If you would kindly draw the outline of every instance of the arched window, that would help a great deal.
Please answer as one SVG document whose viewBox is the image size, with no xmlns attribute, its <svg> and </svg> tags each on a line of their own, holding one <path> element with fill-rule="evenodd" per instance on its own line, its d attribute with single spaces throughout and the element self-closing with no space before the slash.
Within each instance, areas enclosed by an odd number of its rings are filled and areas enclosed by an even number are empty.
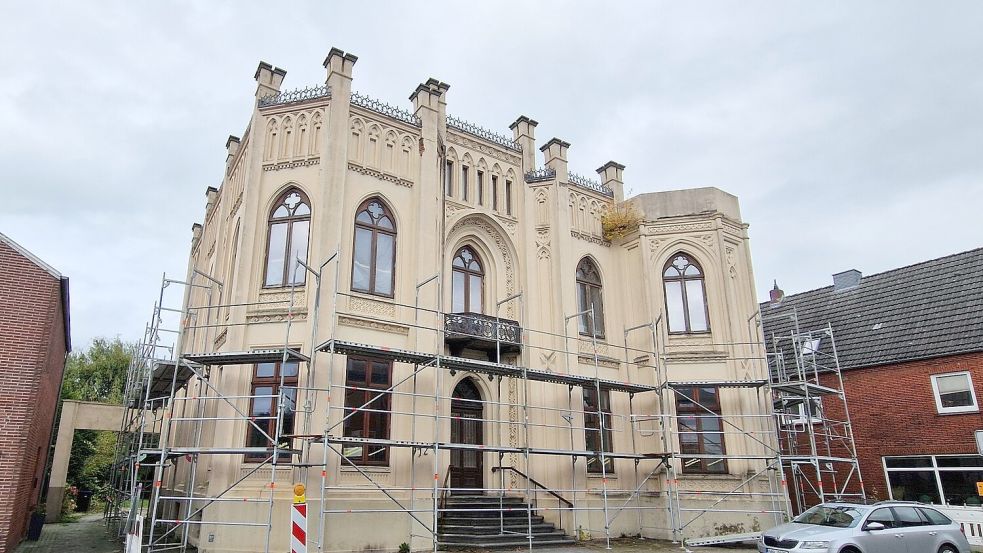
<svg viewBox="0 0 983 553">
<path fill-rule="evenodd" d="M 311 208 L 305 195 L 293 187 L 282 194 L 274 205 L 269 219 L 267 256 L 264 286 L 271 287 L 305 283 L 306 271 L 296 260 L 307 261 Z"/>
<path fill-rule="evenodd" d="M 588 336 L 594 335 L 598 338 L 604 338 L 604 319 L 601 278 L 596 266 L 590 258 L 584 257 L 577 266 L 576 279 L 579 311 L 584 312 L 594 308 L 594 316 L 592 321 L 589 313 L 582 314 L 579 319 L 579 330 L 580 334 Z"/>
<path fill-rule="evenodd" d="M 681 253 L 673 257 L 664 268 L 664 283 L 669 331 L 673 333 L 681 333 L 704 332 L 709 331 L 709 321 L 703 273 L 695 261 L 685 254 Z"/>
<path fill-rule="evenodd" d="M 352 288 L 357 291 L 390 297 L 394 295 L 396 228 L 392 214 L 382 201 L 377 198 L 370 198 L 360 206 L 355 217 L 354 248 L 352 271 Z"/>
<path fill-rule="evenodd" d="M 475 252 L 469 247 L 465 246 L 456 253 L 452 263 L 452 294 L 453 298 L 452 313 L 483 313 L 483 286 L 484 272 L 480 260 Z"/>
</svg>

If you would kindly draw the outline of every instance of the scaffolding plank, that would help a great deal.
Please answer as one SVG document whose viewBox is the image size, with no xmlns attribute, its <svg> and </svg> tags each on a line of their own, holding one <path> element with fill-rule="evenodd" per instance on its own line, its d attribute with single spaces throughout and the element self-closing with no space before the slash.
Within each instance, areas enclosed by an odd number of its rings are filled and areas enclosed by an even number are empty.
<svg viewBox="0 0 983 553">
<path fill-rule="evenodd" d="M 722 387 L 745 388 L 760 388 L 767 384 L 766 380 L 726 380 L 712 381 L 708 380 L 692 381 L 674 381 L 666 383 L 669 387 L 674 389 L 700 387 Z"/>
<path fill-rule="evenodd" d="M 190 354 L 183 356 L 186 360 L 203 365 L 228 365 L 251 364 L 267 362 L 283 362 L 285 354 L 288 361 L 308 362 L 309 358 L 296 350 L 291 348 L 274 348 L 272 349 L 260 349 L 247 351 L 199 353 Z"/>
<path fill-rule="evenodd" d="M 179 364 L 174 361 L 159 361 L 154 364 L 154 368 L 151 375 L 149 395 L 144 398 L 148 400 L 154 400 L 170 397 L 172 380 L 175 384 L 175 391 L 185 386 L 190 378 L 194 373 L 193 367 L 188 363 L 183 361 Z M 177 374 L 175 379 L 175 370 Z"/>
<path fill-rule="evenodd" d="M 384 447 L 407 447 L 421 449 L 434 449 L 434 442 L 409 441 L 372 438 L 363 438 L 328 436 L 326 442 L 334 444 L 360 444 Z M 527 450 L 520 447 L 444 442 L 439 442 L 435 445 L 438 449 L 481 451 L 501 453 L 512 453 L 521 454 Z M 528 452 L 532 455 L 553 455 L 591 457 L 600 456 L 600 452 L 579 450 L 537 448 L 528 448 Z M 640 460 L 651 459 L 662 459 L 668 457 L 668 454 L 655 453 L 637 454 L 630 453 L 606 452 L 603 456 L 611 458 Z"/>
<path fill-rule="evenodd" d="M 601 389 L 630 393 L 632 394 L 658 390 L 658 387 L 604 379 L 595 379 L 587 376 L 564 374 L 536 369 L 530 369 L 506 364 L 445 355 L 433 355 L 396 348 L 383 347 L 337 340 L 330 340 L 317 348 L 320 351 L 332 351 L 336 353 L 375 356 L 406 363 L 427 364 L 439 361 L 441 367 L 453 370 L 467 371 L 512 378 L 528 378 L 529 380 L 585 387 L 595 386 L 599 382 Z"/>
<path fill-rule="evenodd" d="M 734 534 L 722 535 L 705 538 L 687 538 L 684 545 L 693 547 L 713 545 L 737 543 L 751 541 L 756 541 L 760 538 L 761 532 L 754 532 L 750 533 Z"/>
<path fill-rule="evenodd" d="M 783 392 L 792 395 L 805 397 L 806 395 L 810 396 L 831 395 L 839 395 L 840 391 L 834 388 L 820 385 L 808 382 L 797 381 L 791 382 L 782 382 L 771 385 L 773 390 Z"/>
</svg>

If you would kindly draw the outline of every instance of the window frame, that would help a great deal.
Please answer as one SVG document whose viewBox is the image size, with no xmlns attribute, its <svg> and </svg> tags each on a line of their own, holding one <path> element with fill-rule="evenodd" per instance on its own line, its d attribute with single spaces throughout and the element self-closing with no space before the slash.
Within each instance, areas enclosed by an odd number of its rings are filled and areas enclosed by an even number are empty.
<svg viewBox="0 0 983 553">
<path fill-rule="evenodd" d="M 492 208 L 493 211 L 498 212 L 499 210 L 498 187 L 498 175 L 493 174 L 491 178 L 491 186 Z"/>
<path fill-rule="evenodd" d="M 280 392 L 281 388 L 294 388 L 296 394 L 299 387 L 300 361 L 288 360 L 288 364 L 295 364 L 297 368 L 296 375 L 281 377 L 283 361 L 272 362 L 274 366 L 274 373 L 268 377 L 257 377 L 259 366 L 267 363 L 252 363 L 252 373 L 249 391 L 250 398 L 248 414 L 252 417 L 257 387 L 270 387 L 272 390 L 270 394 L 271 413 L 277 413 L 279 409 Z M 252 421 L 248 424 L 245 439 L 246 447 L 257 447 L 250 445 L 252 436 L 259 431 L 253 425 L 262 427 L 266 425 L 263 429 L 271 437 L 275 437 L 279 416 L 261 421 Z M 272 453 L 268 454 L 260 453 L 246 453 L 243 461 L 249 463 L 262 462 L 271 457 Z M 286 428 L 286 423 L 281 429 L 283 434 L 291 434 L 295 428 Z M 294 397 L 294 417 L 292 426 L 296 424 L 296 410 L 297 397 Z M 280 458 L 289 460 L 289 453 L 281 453 Z M 271 451 L 274 445 L 270 441 L 267 446 Z"/>
<path fill-rule="evenodd" d="M 485 287 L 485 281 L 487 274 L 485 270 L 485 266 L 477 252 L 471 246 L 465 245 L 458 249 L 452 258 L 451 267 L 451 300 L 452 312 L 457 313 L 469 313 L 484 314 Z M 453 310 L 455 290 L 454 287 L 454 273 L 459 272 L 464 273 L 464 310 L 459 312 Z M 477 262 L 480 268 L 480 272 L 476 272 L 466 267 L 458 267 L 454 266 L 454 260 L 458 258 L 464 250 L 468 250 Z M 471 304 L 471 276 L 478 276 L 481 284 L 481 289 L 479 293 L 481 304 L 478 311 L 473 310 Z"/>
<path fill-rule="evenodd" d="M 307 237 L 307 248 L 304 259 L 305 263 L 310 250 L 311 227 L 313 207 L 307 195 L 298 187 L 292 186 L 278 195 L 268 213 L 267 223 L 266 244 L 261 280 L 265 289 L 284 288 L 292 286 L 306 286 L 306 270 L 302 267 L 298 273 L 301 277 L 299 282 L 289 282 L 290 264 L 287 258 L 291 249 L 293 234 L 292 230 L 295 223 L 304 221 L 308 222 Z M 271 239 L 273 225 L 287 223 L 284 245 L 284 264 L 280 282 L 272 284 L 268 283 L 269 261 L 272 246 Z M 273 214 L 279 207 L 283 205 L 286 199 L 291 193 L 297 193 L 302 201 L 308 208 L 308 214 L 299 216 L 290 215 L 286 217 L 274 219 Z"/>
<path fill-rule="evenodd" d="M 470 188 L 469 175 L 470 167 L 462 163 L 461 166 L 461 172 L 460 176 L 461 186 L 461 202 L 469 202 L 469 186 Z"/>
<path fill-rule="evenodd" d="M 610 390 L 602 388 L 598 397 L 596 387 L 586 386 L 582 388 L 583 398 L 584 431 L 585 447 L 588 451 L 601 451 L 606 454 L 614 452 L 613 448 L 612 425 L 613 418 L 611 409 Z M 614 474 L 614 461 L 613 457 L 604 456 L 605 463 L 601 463 L 601 454 L 586 458 L 586 470 L 588 474 Z M 600 449 L 591 449 L 589 442 L 591 433 L 597 433 Z M 595 469 L 591 464 L 591 459 L 595 460 Z"/>
<path fill-rule="evenodd" d="M 661 275 L 663 283 L 664 298 L 666 313 L 666 327 L 669 335 L 676 335 L 710 334 L 712 329 L 709 311 L 709 303 L 706 286 L 706 274 L 701 264 L 690 254 L 681 251 L 672 255 L 663 266 Z M 687 281 L 699 281 L 702 289 L 704 315 L 706 322 L 706 330 L 692 330 L 691 316 L 686 287 Z M 672 330 L 670 326 L 668 282 L 679 282 L 684 316 L 684 330 Z M 699 271 L 700 275 L 690 276 L 683 275 L 668 277 L 664 274 L 679 256 L 688 259 L 689 265 L 693 266 Z"/>
<path fill-rule="evenodd" d="M 593 320 L 585 313 L 578 318 L 578 331 L 580 335 L 603 340 L 605 336 L 603 285 L 599 269 L 596 264 L 589 256 L 585 256 L 578 263 L 576 271 L 576 287 L 578 307 L 581 312 L 589 310 L 591 305 L 590 303 L 593 296 L 592 292 L 596 290 L 600 305 L 595 305 L 595 310 Z M 596 276 L 596 280 L 589 280 L 590 273 Z M 581 299 L 587 301 L 589 305 L 581 305 Z M 583 288 L 584 295 L 581 294 Z M 582 278 L 581 273 L 585 274 Z M 590 269 L 589 273 L 586 269 Z"/>
<path fill-rule="evenodd" d="M 934 374 L 930 376 L 934 399 L 938 414 L 943 415 L 950 414 L 973 413 L 979 412 L 979 405 L 976 396 L 971 371 L 957 371 L 955 372 Z M 953 376 L 966 376 L 968 384 L 972 405 L 953 407 L 944 407 L 938 385 L 938 379 L 942 377 L 951 377 Z"/>
<path fill-rule="evenodd" d="M 478 169 L 476 173 L 476 201 L 478 206 L 484 206 L 484 171 Z"/>
<path fill-rule="evenodd" d="M 707 433 L 715 433 L 720 435 L 720 459 L 696 458 L 688 460 L 698 462 L 698 464 L 687 466 L 687 459 L 683 458 L 680 473 L 685 474 L 729 474 L 729 468 L 726 457 L 727 449 L 719 386 L 693 386 L 680 389 L 674 388 L 677 438 L 680 443 L 678 450 L 683 451 L 681 423 L 681 419 L 686 416 L 695 418 L 696 430 L 686 432 L 691 433 L 696 432 L 699 450 L 698 455 L 706 454 L 705 437 Z M 711 405 L 704 404 L 701 397 L 703 388 L 711 388 L 715 390 L 716 403 Z M 716 418 L 719 422 L 719 430 L 706 431 L 703 427 L 704 418 Z M 689 398 L 692 406 L 680 406 L 680 400 L 684 397 Z M 710 470 L 708 467 L 719 462 L 723 470 Z M 694 395 L 686 395 L 683 391 L 689 391 Z"/>
<path fill-rule="evenodd" d="M 927 454 L 901 455 L 885 455 L 880 458 L 888 495 L 891 500 L 901 500 L 895 497 L 891 475 L 899 473 L 932 473 L 932 479 L 935 485 L 934 492 L 939 500 L 938 504 L 931 500 L 925 503 L 932 505 L 960 506 L 959 502 L 950 502 L 949 499 L 954 496 L 952 488 L 947 486 L 943 476 L 947 474 L 958 473 L 983 473 L 983 457 L 975 452 L 968 453 L 935 455 Z M 947 466 L 944 460 L 962 458 L 977 460 L 977 464 L 971 464 Z M 919 460 L 924 462 L 913 466 L 889 466 L 890 462 L 900 460 Z M 979 477 L 974 477 L 973 481 L 979 481 Z M 949 496 L 945 495 L 948 490 L 950 492 Z M 980 504 L 973 504 L 975 508 Z"/>
<path fill-rule="evenodd" d="M 353 242 L 351 276 L 351 291 L 389 298 L 395 298 L 395 291 L 397 258 L 398 226 L 394 215 L 387 203 L 376 195 L 362 202 L 356 210 L 353 219 Z M 378 242 L 380 233 L 392 237 L 393 245 L 390 290 L 388 294 L 378 291 L 376 279 Z M 356 288 L 355 279 L 355 257 L 357 253 L 357 238 L 359 227 L 370 232 L 370 248 L 369 285 L 367 289 Z M 383 215 L 392 222 L 393 229 L 386 229 L 375 224 L 369 224 L 358 221 L 358 216 L 373 203 L 377 203 L 383 208 Z"/>
<path fill-rule="evenodd" d="M 509 179 L 505 179 L 505 207 L 507 216 L 513 216 L 512 194 L 513 190 L 512 181 Z"/>
<path fill-rule="evenodd" d="M 445 161 L 445 172 L 444 193 L 446 197 L 453 198 L 454 177 L 453 179 L 455 163 L 449 159 Z"/>
<path fill-rule="evenodd" d="M 392 384 L 394 361 L 370 356 L 355 356 L 349 355 L 346 360 L 345 371 L 344 399 L 342 413 L 343 418 L 348 415 L 348 410 L 362 406 L 372 396 L 385 391 L 389 411 L 385 413 L 375 413 L 368 411 L 362 412 L 362 422 L 360 427 L 363 435 L 367 434 L 371 427 L 370 416 L 376 414 L 385 417 L 386 436 L 378 439 L 390 439 L 392 431 L 393 394 L 388 391 Z M 391 448 L 383 445 L 384 453 L 381 461 L 370 460 L 369 444 L 362 444 L 361 458 L 357 460 L 344 454 L 345 443 L 341 447 L 342 456 L 357 466 L 368 466 L 389 467 Z M 365 380 L 354 385 L 360 390 L 350 390 L 354 386 L 349 379 L 349 372 L 352 361 L 361 361 L 366 363 Z M 385 384 L 372 384 L 372 372 L 376 363 L 387 365 L 387 378 Z M 348 406 L 348 396 L 351 391 L 361 393 L 363 398 L 357 406 Z M 342 438 L 346 437 L 346 425 L 342 421 Z M 343 460 L 342 466 L 348 466 Z"/>
</svg>

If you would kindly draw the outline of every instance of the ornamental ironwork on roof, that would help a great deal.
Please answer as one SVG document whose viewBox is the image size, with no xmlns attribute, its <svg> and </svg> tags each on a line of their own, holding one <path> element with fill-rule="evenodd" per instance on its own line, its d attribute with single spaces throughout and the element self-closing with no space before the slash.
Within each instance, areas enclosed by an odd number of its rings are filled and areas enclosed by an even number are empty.
<svg viewBox="0 0 983 553">
<path fill-rule="evenodd" d="M 568 175 L 569 183 L 601 194 L 605 196 L 613 198 L 614 194 L 612 189 L 603 185 L 599 182 L 569 171 Z"/>
<path fill-rule="evenodd" d="M 320 86 L 308 87 L 280 92 L 259 98 L 258 105 L 260 108 L 306 101 L 322 98 L 330 98 L 331 94 L 329 86 L 325 84 Z"/>
<path fill-rule="evenodd" d="M 422 120 L 412 113 L 407 110 L 353 91 L 351 95 L 351 104 L 361 107 L 398 120 L 417 127 L 422 127 Z"/>
<path fill-rule="evenodd" d="M 524 180 L 528 183 L 547 181 L 555 178 L 556 174 L 555 168 L 547 167 L 543 167 L 543 168 L 532 170 L 528 172 L 524 175 Z"/>
<path fill-rule="evenodd" d="M 521 145 L 504 135 L 498 134 L 478 126 L 465 120 L 449 115 L 446 118 L 447 126 L 478 137 L 518 152 L 522 151 Z"/>
</svg>

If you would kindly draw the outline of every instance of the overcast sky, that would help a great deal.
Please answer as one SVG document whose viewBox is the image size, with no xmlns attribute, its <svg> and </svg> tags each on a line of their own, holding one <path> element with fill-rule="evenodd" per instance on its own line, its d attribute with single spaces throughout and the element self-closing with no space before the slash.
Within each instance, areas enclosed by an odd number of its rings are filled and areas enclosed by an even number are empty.
<svg viewBox="0 0 983 553">
<path fill-rule="evenodd" d="M 155 300 L 162 273 L 184 275 L 193 223 L 202 218 L 205 187 L 221 184 L 227 135 L 242 135 L 253 100 L 255 67 L 261 59 L 288 70 L 284 89 L 324 83 L 323 59 L 332 45 L 357 55 L 354 89 L 409 108 L 408 95 L 431 75 L 450 84 L 448 112 L 504 133 L 520 113 L 535 118 L 540 144 L 554 135 L 569 142 L 571 169 L 587 176 L 608 159 L 626 164 L 626 190 L 636 193 L 712 185 L 737 195 L 750 230 L 758 297 L 765 298 L 774 278 L 788 294 L 828 285 L 833 273 L 853 267 L 869 274 L 983 245 L 983 2 L 740 2 L 507 2 L 292 3 L 289 11 L 274 2 L 14 2 L 5 4 L 0 38 L 0 230 L 70 277 L 74 343 L 80 349 L 96 336 L 139 337 Z"/>
</svg>

